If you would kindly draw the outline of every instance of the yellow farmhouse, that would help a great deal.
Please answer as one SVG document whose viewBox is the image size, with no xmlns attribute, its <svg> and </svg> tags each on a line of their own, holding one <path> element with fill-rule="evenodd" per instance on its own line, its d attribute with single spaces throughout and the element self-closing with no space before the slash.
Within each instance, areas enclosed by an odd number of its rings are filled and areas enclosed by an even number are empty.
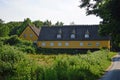
<svg viewBox="0 0 120 80">
<path fill-rule="evenodd" d="M 66 26 L 58 26 L 46 27 L 42 27 L 39 35 L 38 41 L 37 43 L 38 47 L 43 48 L 59 48 L 74 49 L 96 49 L 103 48 L 103 47 L 111 49 L 110 48 L 110 37 L 108 36 L 101 37 L 98 32 L 98 25 L 68 25 Z"/>
<path fill-rule="evenodd" d="M 35 43 L 37 42 L 40 31 L 40 29 L 39 29 L 34 26 L 27 26 L 24 30 L 20 36 L 20 38 L 27 40 L 32 41 Z"/>
</svg>

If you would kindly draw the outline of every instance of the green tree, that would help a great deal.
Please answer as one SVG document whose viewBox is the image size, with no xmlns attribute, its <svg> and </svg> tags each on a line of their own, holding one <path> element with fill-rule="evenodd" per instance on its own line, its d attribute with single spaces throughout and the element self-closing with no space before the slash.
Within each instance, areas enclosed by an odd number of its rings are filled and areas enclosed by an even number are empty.
<svg viewBox="0 0 120 80">
<path fill-rule="evenodd" d="M 33 25 L 30 19 L 29 18 L 25 18 L 27 19 L 24 19 L 24 21 L 18 29 L 17 32 L 17 33 L 19 36 L 28 25 L 34 26 Z"/>
<path fill-rule="evenodd" d="M 1 18 L 0 20 L 0 24 L 2 24 L 4 22 Z"/>
<path fill-rule="evenodd" d="M 119 35 L 120 31 L 120 26 L 119 28 L 120 22 L 120 0 L 81 0 L 81 4 L 80 6 L 81 8 L 85 8 L 86 10 L 87 15 L 92 15 L 92 14 L 100 17 L 102 20 L 100 23 L 100 28 L 99 30 L 100 34 L 104 36 L 105 35 L 110 35 L 111 37 L 112 45 L 115 49 L 118 48 L 118 47 L 120 43 L 120 33 Z"/>
<path fill-rule="evenodd" d="M 43 26 L 43 22 L 39 20 L 37 20 L 32 23 L 38 28 L 41 28 L 39 27 Z"/>
<path fill-rule="evenodd" d="M 9 32 L 9 30 L 8 26 L 3 23 L 4 22 L 1 18 L 0 20 L 0 37 L 4 37 L 8 36 Z"/>
<path fill-rule="evenodd" d="M 9 27 L 10 32 L 9 35 L 11 36 L 12 35 L 16 35 L 17 33 L 18 28 L 21 26 L 22 22 L 9 22 L 5 24 Z"/>
<path fill-rule="evenodd" d="M 63 26 L 64 23 L 62 22 L 57 21 L 55 24 L 55 26 Z"/>
<path fill-rule="evenodd" d="M 47 19 L 44 23 L 43 22 L 44 26 L 52 26 L 52 22 L 48 20 Z"/>
</svg>

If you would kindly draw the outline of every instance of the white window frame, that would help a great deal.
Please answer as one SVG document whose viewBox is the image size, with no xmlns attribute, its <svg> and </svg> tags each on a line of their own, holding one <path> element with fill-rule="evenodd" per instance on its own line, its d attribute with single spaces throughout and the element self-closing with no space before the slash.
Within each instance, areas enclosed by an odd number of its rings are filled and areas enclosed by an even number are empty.
<svg viewBox="0 0 120 80">
<path fill-rule="evenodd" d="M 69 43 L 67 42 L 66 41 L 65 46 L 69 46 Z"/>
<path fill-rule="evenodd" d="M 75 34 L 71 34 L 71 39 L 75 39 Z"/>
<path fill-rule="evenodd" d="M 44 42 L 43 41 L 41 45 L 43 46 L 46 46 L 46 43 Z"/>
<path fill-rule="evenodd" d="M 58 42 L 58 46 L 62 46 L 62 43 L 60 42 Z"/>
<path fill-rule="evenodd" d="M 85 44 L 82 42 L 80 42 L 80 46 L 83 46 Z"/>
<path fill-rule="evenodd" d="M 50 46 L 54 46 L 54 43 L 52 42 L 51 41 Z"/>
<path fill-rule="evenodd" d="M 57 34 L 57 39 L 61 39 L 61 34 Z"/>
<path fill-rule="evenodd" d="M 89 34 L 85 34 L 85 38 L 89 38 Z"/>
</svg>

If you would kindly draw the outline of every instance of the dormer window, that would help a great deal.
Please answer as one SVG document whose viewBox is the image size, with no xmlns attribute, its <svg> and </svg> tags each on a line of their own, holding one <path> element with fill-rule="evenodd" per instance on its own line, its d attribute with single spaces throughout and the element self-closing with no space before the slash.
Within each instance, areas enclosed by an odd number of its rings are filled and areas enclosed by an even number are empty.
<svg viewBox="0 0 120 80">
<path fill-rule="evenodd" d="M 89 38 L 89 31 L 87 30 L 85 34 L 85 38 Z"/>
<path fill-rule="evenodd" d="M 74 28 L 71 35 L 71 39 L 75 39 L 75 30 Z"/>
<path fill-rule="evenodd" d="M 85 34 L 85 38 L 89 38 L 89 35 L 87 34 Z"/>
<path fill-rule="evenodd" d="M 57 39 L 61 39 L 62 30 L 61 29 L 58 31 L 57 38 Z"/>
<path fill-rule="evenodd" d="M 61 39 L 61 34 L 57 34 L 57 39 Z"/>
<path fill-rule="evenodd" d="M 74 39 L 75 38 L 75 34 L 71 34 L 71 39 Z"/>
</svg>

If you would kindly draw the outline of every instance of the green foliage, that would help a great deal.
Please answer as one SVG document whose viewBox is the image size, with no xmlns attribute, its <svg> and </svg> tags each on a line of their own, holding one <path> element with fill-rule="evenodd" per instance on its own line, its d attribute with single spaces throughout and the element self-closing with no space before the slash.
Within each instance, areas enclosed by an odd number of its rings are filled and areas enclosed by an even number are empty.
<svg viewBox="0 0 120 80">
<path fill-rule="evenodd" d="M 3 23 L 5 22 L 1 19 L 0 20 L 0 33 L 1 31 L 0 36 L 3 37 L 4 37 L 8 35 L 10 36 L 13 35 L 18 35 L 19 36 L 27 26 L 34 26 L 38 28 L 42 27 L 43 26 L 50 26 L 54 25 L 59 26 L 61 26 L 65 23 L 57 21 L 55 24 L 52 24 L 52 22 L 48 20 L 44 21 L 38 20 L 32 22 L 29 18 L 25 18 L 27 19 L 23 19 L 25 20 L 20 22 L 21 21 L 16 22 L 18 21 L 11 21 L 7 23 Z"/>
<path fill-rule="evenodd" d="M 81 4 L 80 6 L 81 8 L 85 8 L 86 10 L 87 15 L 89 15 L 93 14 L 100 17 L 100 19 L 101 17 L 103 21 L 100 22 L 100 27 L 99 31 L 100 35 L 104 36 L 108 35 L 111 36 L 112 47 L 117 50 L 118 48 L 119 50 L 120 37 L 120 33 L 119 35 L 120 30 L 120 26 L 119 28 L 120 22 L 120 18 L 119 18 L 120 16 L 119 11 L 120 13 L 119 7 L 120 9 L 120 0 L 93 0 L 95 1 L 91 0 L 81 0 Z"/>
<path fill-rule="evenodd" d="M 31 27 L 33 25 L 30 19 L 28 18 L 26 18 L 19 28 L 18 27 L 17 34 L 20 35 L 26 27 L 30 25 Z"/>
<path fill-rule="evenodd" d="M 17 31 L 22 24 L 22 22 L 9 22 L 5 24 L 9 27 L 10 31 L 9 33 L 10 37 L 12 35 L 17 35 Z"/>
<path fill-rule="evenodd" d="M 81 54 L 83 55 L 79 54 L 70 56 L 72 55 L 64 55 L 66 54 L 58 55 L 48 55 L 50 56 L 44 55 L 36 55 L 35 59 L 37 60 L 40 65 L 41 63 L 41 66 L 37 68 L 36 75 L 37 75 L 37 79 L 40 80 L 95 80 L 102 76 L 102 75 L 107 67 L 110 65 L 111 58 L 116 54 L 114 53 L 112 53 L 107 50 L 100 50 L 102 51 L 98 51 L 91 53 L 93 52 L 88 51 L 89 54 Z M 32 58 L 34 57 L 33 55 Z M 47 61 L 52 61 L 50 62 Z M 47 63 L 52 63 L 50 64 Z"/>
<path fill-rule="evenodd" d="M 5 45 L 10 45 L 16 48 L 21 51 L 28 53 L 35 53 L 35 48 L 36 48 L 34 44 L 33 46 L 33 43 L 29 41 L 25 40 L 18 39 L 20 38 L 16 35 L 14 35 L 10 37 L 1 38 L 0 41 Z"/>
<path fill-rule="evenodd" d="M 36 52 L 38 53 L 36 54 L 42 54 L 40 53 L 49 54 L 65 54 L 63 53 L 72 54 L 76 54 L 81 53 L 82 54 L 86 54 L 87 50 L 88 49 L 82 49 L 84 50 L 78 49 L 55 49 L 41 48 L 37 48 Z M 95 51 L 97 49 L 93 50 L 95 49 L 92 50 Z"/>
<path fill-rule="evenodd" d="M 48 20 L 47 20 L 45 21 L 44 21 L 43 25 L 46 26 L 52 26 L 52 22 Z"/>
<path fill-rule="evenodd" d="M 4 37 L 8 36 L 9 32 L 9 29 L 7 25 L 5 25 L 3 20 L 1 18 L 0 20 L 0 37 Z"/>
<path fill-rule="evenodd" d="M 4 25 L 5 24 L 0 24 L 0 37 L 4 37 L 8 36 L 9 32 L 9 30 L 8 26 Z"/>
<path fill-rule="evenodd" d="M 64 23 L 62 22 L 57 21 L 55 24 L 55 26 L 63 26 Z"/>
<path fill-rule="evenodd" d="M 15 69 L 16 71 L 17 66 L 20 62 L 25 60 L 25 58 L 24 54 L 13 47 L 7 46 L 2 46 L 0 49 L 0 76 L 1 78 L 0 79 L 5 80 L 7 80 L 7 77 L 13 76 L 15 73 Z"/>
<path fill-rule="evenodd" d="M 43 26 L 43 22 L 38 20 L 37 20 L 32 23 L 38 28 L 42 27 Z"/>
<path fill-rule="evenodd" d="M 17 35 L 12 35 L 14 36 L 9 37 L 4 40 L 4 44 L 15 45 L 21 41 L 19 40 Z"/>
<path fill-rule="evenodd" d="M 64 54 L 58 55 L 32 55 L 29 59 L 28 56 L 25 54 L 24 54 L 16 48 L 14 47 L 9 46 L 5 46 L 3 45 L 1 49 L 0 47 L 0 79 L 3 80 L 95 80 L 99 78 L 103 73 L 106 68 L 110 65 L 111 57 L 116 54 L 110 52 L 107 50 L 95 51 L 97 52 L 92 53 L 89 51 L 88 53 L 90 54 L 86 54 L 68 55 Z M 37 57 L 34 57 L 35 56 Z"/>
</svg>

